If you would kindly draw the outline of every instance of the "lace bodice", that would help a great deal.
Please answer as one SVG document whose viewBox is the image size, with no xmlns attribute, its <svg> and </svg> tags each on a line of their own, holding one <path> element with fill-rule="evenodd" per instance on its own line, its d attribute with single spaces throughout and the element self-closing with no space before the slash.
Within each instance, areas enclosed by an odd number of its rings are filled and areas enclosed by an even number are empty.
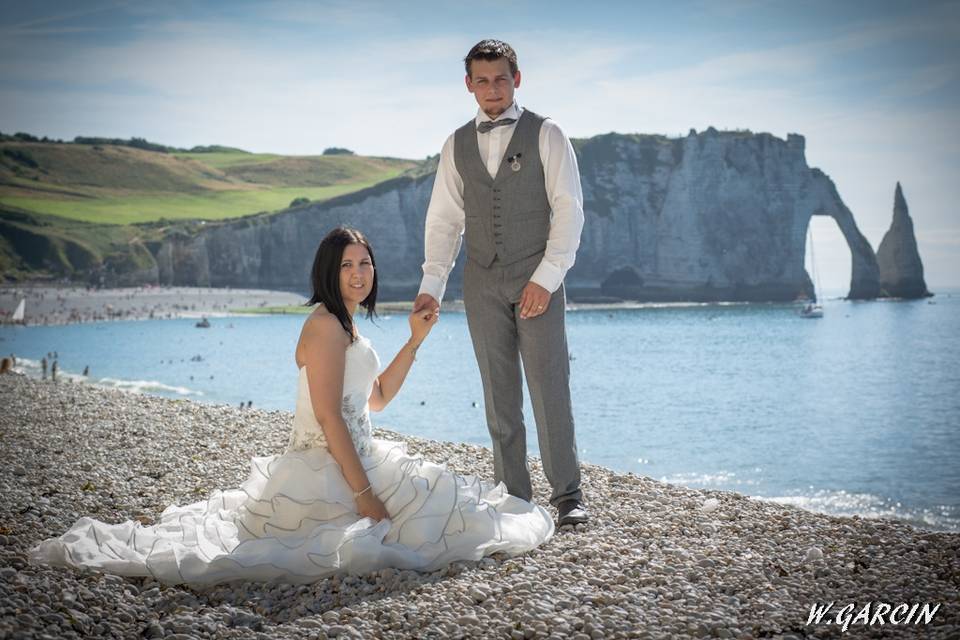
<svg viewBox="0 0 960 640">
<path fill-rule="evenodd" d="M 380 366 L 379 358 L 366 337 L 359 336 L 347 349 L 346 355 L 341 413 L 359 455 L 369 455 L 372 442 L 372 427 L 369 416 L 368 400 Z M 287 447 L 287 451 L 319 447 L 326 448 L 327 444 L 322 428 L 316 419 L 311 401 L 305 366 L 301 367 L 299 373 L 297 398 L 293 427 Z"/>
</svg>

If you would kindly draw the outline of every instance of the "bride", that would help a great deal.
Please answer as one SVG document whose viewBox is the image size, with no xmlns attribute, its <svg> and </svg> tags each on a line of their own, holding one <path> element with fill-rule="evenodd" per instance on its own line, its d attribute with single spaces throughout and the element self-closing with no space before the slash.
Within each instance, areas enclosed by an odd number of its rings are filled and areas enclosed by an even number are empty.
<svg viewBox="0 0 960 640">
<path fill-rule="evenodd" d="M 463 558 L 475 560 L 498 551 L 513 555 L 529 551 L 553 536 L 554 522 L 544 508 L 508 494 L 505 485 L 462 475 L 408 452 L 405 443 L 372 438 L 369 410 L 381 411 L 398 393 L 420 346 L 439 317 L 424 311 L 410 315 L 411 337 L 379 375 L 380 360 L 367 339 L 359 335 L 352 316 L 361 306 L 371 318 L 376 310 L 377 276 L 372 247 L 360 231 L 341 227 L 330 232 L 319 245 L 312 269 L 313 294 L 308 304 L 319 303 L 304 324 L 294 355 L 299 372 L 296 407 L 289 443 L 283 454 L 252 458 L 249 475 L 239 488 L 214 491 L 206 500 L 183 506 L 169 505 L 155 525 L 145 526 L 134 520 L 113 525 L 83 516 L 62 536 L 45 540 L 30 550 L 31 562 L 92 569 L 127 576 L 151 576 L 166 584 L 211 584 L 234 580 L 309 583 L 337 573 L 367 573 L 385 567 L 431 571 Z"/>
</svg>

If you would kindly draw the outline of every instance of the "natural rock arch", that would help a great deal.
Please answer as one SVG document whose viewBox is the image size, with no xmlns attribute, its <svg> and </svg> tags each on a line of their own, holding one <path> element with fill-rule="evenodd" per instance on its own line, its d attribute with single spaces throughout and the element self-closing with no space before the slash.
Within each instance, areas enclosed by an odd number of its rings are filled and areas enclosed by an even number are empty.
<svg viewBox="0 0 960 640">
<path fill-rule="evenodd" d="M 812 215 L 821 215 L 833 218 L 844 237 L 851 254 L 851 279 L 847 299 L 874 299 L 880 295 L 879 270 L 876 256 L 868 241 L 859 230 L 850 211 L 843 202 L 836 190 L 834 183 L 819 169 L 813 168 L 810 172 L 817 197 L 812 204 L 809 215 L 803 221 L 800 240 L 801 246 L 805 246 L 805 240 Z"/>
</svg>

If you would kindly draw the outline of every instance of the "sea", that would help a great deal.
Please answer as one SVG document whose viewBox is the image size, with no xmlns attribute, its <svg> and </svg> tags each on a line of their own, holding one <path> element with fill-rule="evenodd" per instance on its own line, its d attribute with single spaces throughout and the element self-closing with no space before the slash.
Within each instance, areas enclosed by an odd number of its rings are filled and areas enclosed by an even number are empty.
<svg viewBox="0 0 960 640">
<path fill-rule="evenodd" d="M 567 316 L 572 396 L 580 460 L 688 487 L 731 491 L 827 514 L 893 518 L 929 530 L 960 532 L 960 291 L 921 300 L 853 302 L 839 298 L 825 299 L 822 319 L 803 318 L 792 304 L 625 304 L 602 308 L 569 308 Z M 297 376 L 294 353 L 304 315 L 214 316 L 210 328 L 197 328 L 195 319 L 113 321 L 61 326 L 0 327 L 0 355 L 16 354 L 21 372 L 40 378 L 40 358 L 56 353 L 60 384 L 86 384 L 208 403 L 294 411 Z M 464 314 L 446 310 L 420 352 L 401 393 L 384 411 L 372 415 L 374 425 L 414 436 L 490 446 L 481 385 Z M 387 313 L 358 323 L 386 366 L 410 334 L 405 313 Z M 528 453 L 539 456 L 535 425 L 525 389 Z"/>
</svg>

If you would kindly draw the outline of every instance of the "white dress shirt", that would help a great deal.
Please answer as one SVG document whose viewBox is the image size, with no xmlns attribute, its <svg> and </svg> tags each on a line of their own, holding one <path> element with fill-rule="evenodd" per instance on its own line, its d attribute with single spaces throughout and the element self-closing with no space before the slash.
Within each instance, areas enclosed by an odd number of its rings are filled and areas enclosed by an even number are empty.
<svg viewBox="0 0 960 640">
<path fill-rule="evenodd" d="M 577 161 L 572 145 L 558 125 L 548 118 L 542 124 L 539 135 L 539 152 L 544 169 L 546 194 L 551 208 L 550 228 L 545 253 L 531 279 L 552 294 L 559 288 L 566 273 L 574 263 L 584 221 L 582 192 Z M 425 223 L 425 252 L 424 273 L 419 293 L 428 293 L 438 301 L 442 300 L 448 277 L 461 246 L 465 223 L 464 217 L 463 182 L 454 162 L 454 133 L 444 142 Z M 481 156 L 491 177 L 496 176 L 504 154 L 516 127 L 515 123 L 497 127 L 486 133 L 476 133 Z M 522 109 L 515 101 L 497 120 L 504 118 L 519 119 Z M 475 124 L 492 119 L 478 108 Z"/>
</svg>

